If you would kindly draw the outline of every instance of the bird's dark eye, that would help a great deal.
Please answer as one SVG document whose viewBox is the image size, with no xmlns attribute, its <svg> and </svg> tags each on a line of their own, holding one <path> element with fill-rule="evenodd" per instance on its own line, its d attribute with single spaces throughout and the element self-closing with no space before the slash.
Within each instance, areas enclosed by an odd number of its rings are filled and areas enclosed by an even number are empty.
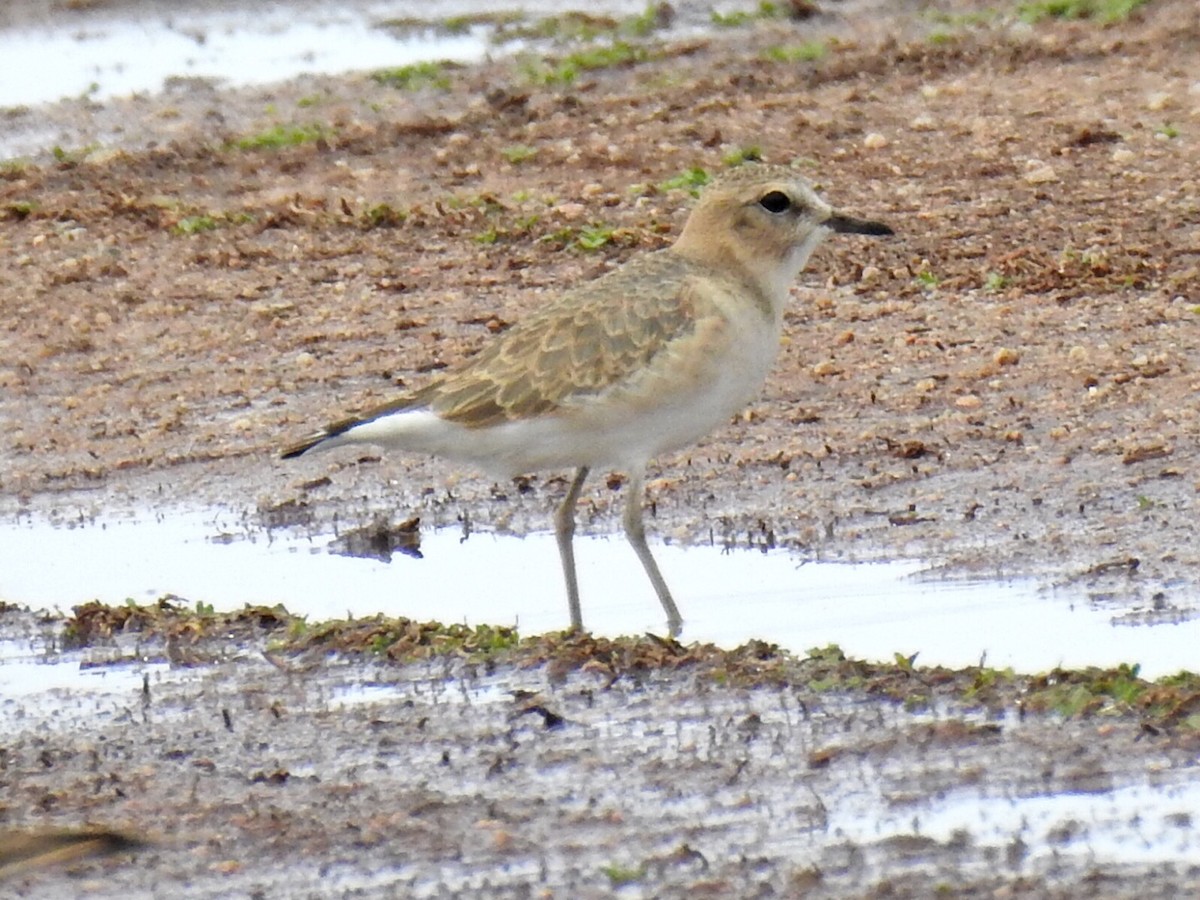
<svg viewBox="0 0 1200 900">
<path fill-rule="evenodd" d="M 759 205 L 769 212 L 775 214 L 779 214 L 788 211 L 792 204 L 790 198 L 784 193 L 780 191 L 770 191 L 760 198 Z"/>
</svg>

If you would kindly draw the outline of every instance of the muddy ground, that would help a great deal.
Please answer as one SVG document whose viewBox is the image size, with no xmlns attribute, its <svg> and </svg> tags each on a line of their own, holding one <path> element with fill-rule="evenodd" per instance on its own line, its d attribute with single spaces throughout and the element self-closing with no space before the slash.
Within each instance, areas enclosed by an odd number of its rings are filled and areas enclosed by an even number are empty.
<svg viewBox="0 0 1200 900">
<path fill-rule="evenodd" d="M 781 545 L 815 558 L 923 557 L 957 570 L 1084 584 L 1113 613 L 1174 620 L 1194 614 L 1200 563 L 1195 533 L 1200 385 L 1200 16 L 1194 3 L 1159 0 L 1122 22 L 1022 20 L 978 6 L 826 7 L 803 21 L 767 19 L 681 41 L 648 39 L 628 60 L 555 84 L 539 66 L 505 57 L 408 90 L 362 77 L 314 77 L 262 91 L 184 81 L 162 96 L 5 112 L 5 128 L 58 128 L 57 150 L 0 166 L 0 509 L 52 517 L 126 508 L 216 505 L 317 528 L 387 514 L 436 526 L 467 515 L 478 528 L 541 529 L 567 485 L 557 472 L 504 486 L 437 462 L 354 452 L 284 465 L 275 450 L 327 418 L 370 405 L 471 353 L 558 288 L 671 241 L 691 198 L 671 180 L 754 149 L 771 162 L 799 160 L 836 205 L 893 224 L 894 240 L 831 239 L 798 285 L 781 357 L 759 400 L 724 430 L 651 466 L 652 529 L 673 538 Z M 1064 823 L 1056 838 L 971 834 L 871 838 L 840 826 L 858 801 L 867 817 L 921 810 L 957 792 L 1022 799 L 1185 779 L 1196 753 L 1186 716 L 1146 728 L 1141 713 L 1115 702 L 1105 718 L 976 710 L 962 698 L 910 708 L 851 684 L 819 695 L 802 684 L 735 688 L 668 665 L 598 687 L 595 672 L 505 664 L 483 675 L 460 664 L 364 662 L 355 654 L 297 675 L 262 660 L 259 634 L 221 645 L 220 662 L 180 670 L 150 690 L 69 725 L 37 719 L 4 740 L 0 820 L 7 826 L 106 825 L 160 838 L 154 849 L 13 882 L 27 896 L 378 894 L 540 896 L 800 895 L 1177 896 L 1197 889 L 1195 844 L 1170 865 L 1121 861 L 1087 849 L 1106 827 Z M 583 530 L 615 530 L 620 480 L 598 478 L 579 514 Z M 515 711 L 508 690 L 540 691 L 564 726 Z M 388 687 L 343 706 L 338 686 L 366 680 Z M 781 50 L 825 40 L 818 59 Z M 9 631 L 44 627 L 18 616 Z"/>
</svg>

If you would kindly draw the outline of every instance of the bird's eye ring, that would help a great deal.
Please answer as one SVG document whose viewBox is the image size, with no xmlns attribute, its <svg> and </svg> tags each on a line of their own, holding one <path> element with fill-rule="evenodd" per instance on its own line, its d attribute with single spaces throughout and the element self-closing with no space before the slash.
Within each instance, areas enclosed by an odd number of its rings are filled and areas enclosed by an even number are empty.
<svg viewBox="0 0 1200 900">
<path fill-rule="evenodd" d="M 767 193 L 760 198 L 758 202 L 760 206 L 769 212 L 775 214 L 780 214 L 788 211 L 792 205 L 790 198 L 782 191 L 774 190 Z"/>
</svg>

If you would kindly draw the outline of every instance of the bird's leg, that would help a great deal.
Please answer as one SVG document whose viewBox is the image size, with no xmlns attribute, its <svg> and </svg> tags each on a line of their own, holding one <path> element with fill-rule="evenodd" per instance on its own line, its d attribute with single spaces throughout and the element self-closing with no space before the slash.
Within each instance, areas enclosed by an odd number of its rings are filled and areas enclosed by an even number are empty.
<svg viewBox="0 0 1200 900">
<path fill-rule="evenodd" d="M 572 629 L 576 631 L 583 631 L 581 609 L 573 548 L 573 537 L 575 529 L 575 511 L 583 485 L 589 473 L 588 467 L 580 467 L 577 471 L 565 498 L 556 511 L 554 519 L 555 527 L 555 534 L 566 584 Z"/>
<path fill-rule="evenodd" d="M 627 538 L 637 554 L 655 590 L 666 615 L 669 632 L 672 637 L 678 636 L 682 627 L 682 619 L 670 592 L 646 541 L 642 509 L 644 472 L 630 473 L 627 488 L 628 492 L 624 515 L 624 527 Z"/>
</svg>

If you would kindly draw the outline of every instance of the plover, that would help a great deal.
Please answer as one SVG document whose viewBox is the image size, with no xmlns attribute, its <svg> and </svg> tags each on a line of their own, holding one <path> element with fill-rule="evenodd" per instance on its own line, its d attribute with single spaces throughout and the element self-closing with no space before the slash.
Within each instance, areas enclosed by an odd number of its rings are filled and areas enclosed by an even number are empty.
<svg viewBox="0 0 1200 900">
<path fill-rule="evenodd" d="M 646 541 L 642 509 L 645 469 L 649 459 L 688 444 L 725 422 L 757 393 L 777 355 L 790 286 L 820 242 L 831 233 L 892 235 L 887 225 L 850 216 L 831 208 L 796 171 L 786 167 L 751 164 L 732 170 L 706 186 L 673 246 L 638 257 L 611 272 L 558 294 L 476 354 L 421 388 L 361 414 L 335 422 L 282 451 L 287 459 L 318 449 L 366 443 L 471 463 L 500 480 L 545 469 L 574 469 L 574 477 L 553 519 L 574 630 L 583 629 L 573 546 L 576 507 L 588 472 L 599 468 L 627 473 L 623 528 L 664 609 L 671 635 L 679 635 L 683 620 Z"/>
</svg>

